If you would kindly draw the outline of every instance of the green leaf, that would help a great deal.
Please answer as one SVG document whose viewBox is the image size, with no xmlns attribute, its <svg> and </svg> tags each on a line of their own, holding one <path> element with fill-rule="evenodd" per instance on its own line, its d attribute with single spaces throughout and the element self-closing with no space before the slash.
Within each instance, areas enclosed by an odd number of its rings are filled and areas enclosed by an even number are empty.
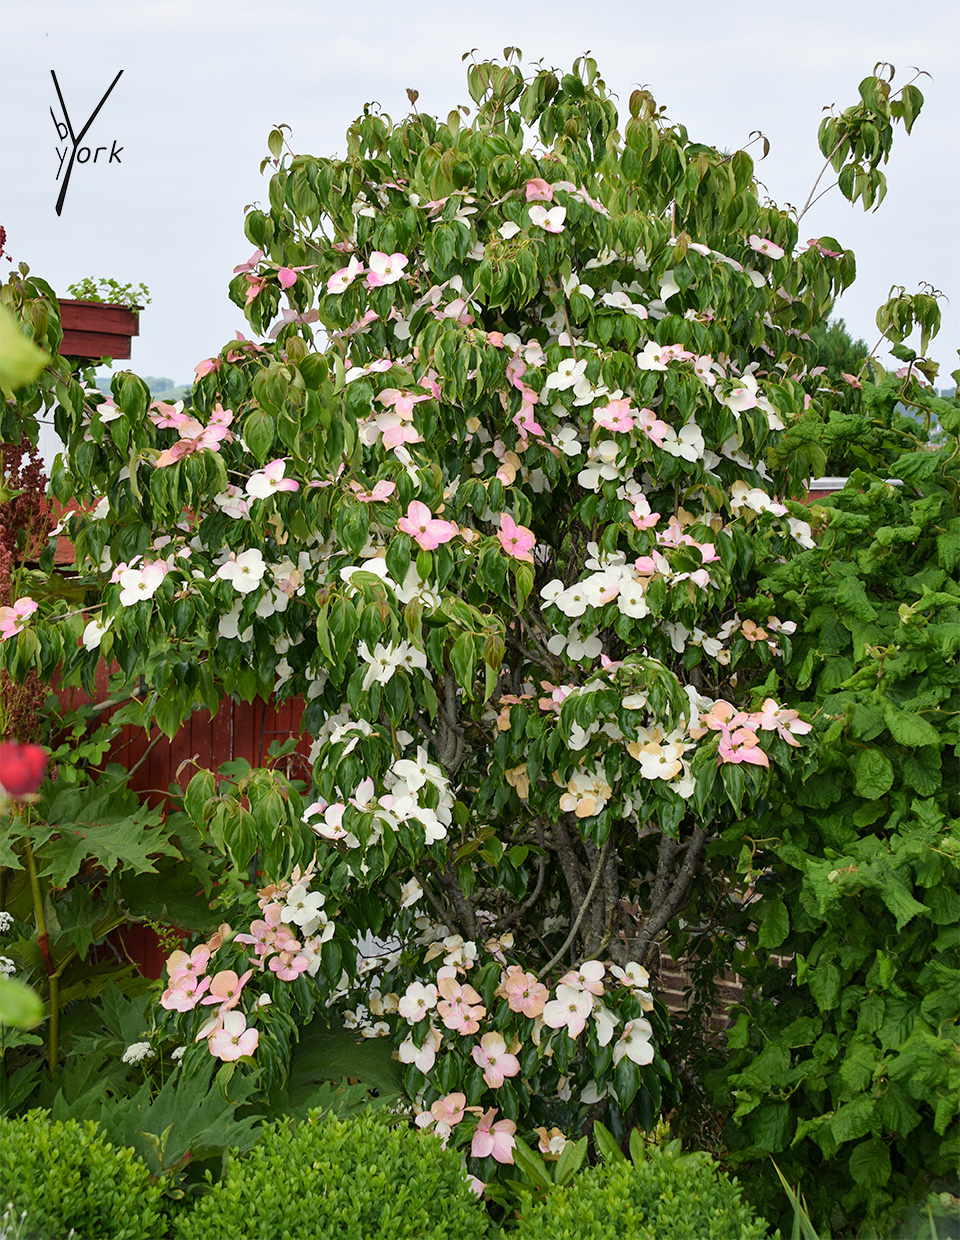
<svg viewBox="0 0 960 1240">
<path fill-rule="evenodd" d="M 839 1000 L 842 980 L 840 972 L 836 965 L 831 963 L 812 967 L 807 976 L 807 985 L 821 1011 L 826 1012 L 830 1011 L 837 1007 Z"/>
<path fill-rule="evenodd" d="M 0 390 L 11 399 L 15 390 L 35 381 L 49 360 L 49 356 L 24 334 L 14 316 L 6 305 L 0 304 Z"/>
<path fill-rule="evenodd" d="M 628 1161 L 613 1135 L 606 1126 L 597 1120 L 593 1126 L 593 1135 L 597 1150 L 603 1160 L 611 1164 Z"/>
<path fill-rule="evenodd" d="M 871 1095 L 863 1094 L 848 1103 L 841 1105 L 836 1111 L 830 1122 L 830 1129 L 838 1144 L 864 1136 L 871 1129 L 874 1113 L 875 1101 Z"/>
<path fill-rule="evenodd" d="M 247 418 L 244 424 L 243 437 L 258 464 L 264 464 L 274 442 L 275 426 L 274 420 L 266 411 L 256 408 Z"/>
<path fill-rule="evenodd" d="M 884 704 L 883 713 L 884 719 L 891 734 L 898 743 L 911 747 L 916 747 L 941 744 L 941 737 L 934 726 L 921 716 L 899 709 L 890 702 Z"/>
<path fill-rule="evenodd" d="M 25 1029 L 33 1029 L 43 1019 L 44 1005 L 39 995 L 26 982 L 0 973 L 0 1027 L 15 1027 Z"/>
<path fill-rule="evenodd" d="M 41 852 L 44 864 L 41 872 L 55 888 L 63 888 L 75 877 L 84 861 L 89 858 L 95 860 L 108 875 L 118 867 L 132 870 L 136 873 L 157 872 L 153 861 L 160 855 L 179 856 L 179 852 L 170 841 L 163 829 L 156 829 L 157 812 L 146 809 L 119 820 L 86 821 L 79 823 L 61 823 L 57 825 L 58 837 L 43 846 Z"/>
<path fill-rule="evenodd" d="M 562 1185 L 573 1178 L 584 1162 L 587 1155 L 588 1139 L 584 1137 L 578 1141 L 568 1141 L 562 1151 L 554 1169 L 554 1180 L 557 1185 Z"/>
<path fill-rule="evenodd" d="M 553 1181 L 541 1156 L 533 1151 L 522 1140 L 517 1139 L 514 1146 L 514 1162 L 526 1180 L 540 1188 L 548 1190 L 553 1187 Z"/>
<path fill-rule="evenodd" d="M 382 1093 L 403 1093 L 403 1080 L 399 1064 L 391 1058 L 391 1048 L 384 1039 L 364 1039 L 359 1042 L 349 1030 L 329 1029 L 321 1016 L 304 1029 L 292 1059 L 289 1086 L 290 1090 L 301 1089 L 311 1082 L 326 1080 L 356 1079 L 371 1085 Z"/>
<path fill-rule="evenodd" d="M 768 948 L 775 948 L 781 945 L 788 935 L 790 925 L 788 911 L 783 901 L 778 898 L 762 900 L 760 909 L 762 916 L 758 940 L 761 945 Z"/>
<path fill-rule="evenodd" d="M 869 747 L 864 749 L 857 764 L 855 788 L 858 795 L 868 800 L 875 800 L 885 795 L 893 785 L 894 773 L 892 763 L 883 751 L 875 747 Z"/>
<path fill-rule="evenodd" d="M 877 1138 L 871 1138 L 856 1146 L 849 1158 L 848 1165 L 851 1177 L 854 1183 L 868 1189 L 881 1187 L 888 1182 L 891 1172 L 891 1159 L 889 1149 L 885 1142 Z"/>
<path fill-rule="evenodd" d="M 638 1065 L 628 1056 L 624 1055 L 615 1068 L 613 1086 L 621 1108 L 624 1112 L 633 1101 L 642 1081 Z"/>
<path fill-rule="evenodd" d="M 134 1097 L 105 1099 L 97 1120 L 114 1144 L 131 1146 L 144 1160 L 154 1176 L 171 1171 L 186 1158 L 203 1158 L 223 1154 L 228 1148 L 237 1152 L 250 1148 L 257 1139 L 260 1118 L 257 1114 L 241 1120 L 235 1118 L 236 1108 L 256 1089 L 255 1077 L 238 1077 L 232 1084 L 233 1099 L 226 1099 L 211 1078 L 211 1066 L 205 1065 L 189 1076 L 179 1071 L 170 1077 L 155 1098 L 151 1098 L 152 1086 L 148 1080 Z"/>
</svg>

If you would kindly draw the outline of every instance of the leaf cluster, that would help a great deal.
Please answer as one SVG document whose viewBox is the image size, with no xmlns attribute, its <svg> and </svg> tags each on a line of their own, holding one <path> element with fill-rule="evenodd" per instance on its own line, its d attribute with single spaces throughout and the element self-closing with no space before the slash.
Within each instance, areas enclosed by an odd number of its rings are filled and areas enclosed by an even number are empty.
<svg viewBox="0 0 960 1240">
<path fill-rule="evenodd" d="M 764 892 L 733 925 L 747 945 L 733 960 L 746 985 L 743 1009 L 728 1037 L 730 1060 L 712 1077 L 716 1095 L 735 1105 L 727 1135 L 737 1158 L 745 1162 L 773 1153 L 808 1190 L 814 1215 L 838 1228 L 865 1217 L 881 1228 L 891 1225 L 907 1203 L 955 1173 L 958 1144 L 958 988 L 960 837 L 955 773 L 960 733 L 957 656 L 960 645 L 960 531 L 958 449 L 960 404 L 939 398 L 913 379 L 887 379 L 863 389 L 871 413 L 890 424 L 901 401 L 921 415 L 936 408 L 948 433 L 944 445 L 935 448 L 915 436 L 911 451 L 896 453 L 875 440 L 875 472 L 858 471 L 824 507 L 828 523 L 821 550 L 773 572 L 769 585 L 803 622 L 784 676 L 817 703 L 820 761 L 781 786 L 754 830 L 763 843 L 740 860 Z"/>
</svg>

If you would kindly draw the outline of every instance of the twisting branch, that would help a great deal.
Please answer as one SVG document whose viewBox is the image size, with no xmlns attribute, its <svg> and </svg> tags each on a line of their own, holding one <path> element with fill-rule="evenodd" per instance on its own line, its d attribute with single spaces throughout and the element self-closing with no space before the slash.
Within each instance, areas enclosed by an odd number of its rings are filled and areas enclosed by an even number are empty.
<svg viewBox="0 0 960 1240">
<path fill-rule="evenodd" d="M 442 696 L 439 696 L 437 727 L 437 758 L 448 774 L 452 775 L 458 768 L 463 758 L 463 730 L 458 721 L 456 680 L 452 672 L 446 671 L 442 681 Z"/>
<path fill-rule="evenodd" d="M 658 877 L 655 881 L 655 890 L 659 883 L 662 868 L 664 869 L 669 893 L 656 911 L 652 911 L 642 926 L 636 940 L 635 959 L 642 965 L 654 940 L 682 907 L 685 902 L 707 838 L 707 828 L 701 827 L 696 829 L 687 844 L 673 849 L 670 861 L 665 867 L 663 852 L 658 867 Z M 683 862 L 674 882 L 669 883 L 669 871 L 671 862 L 682 848 L 685 854 Z"/>
<path fill-rule="evenodd" d="M 597 863 L 590 886 L 586 893 L 577 915 L 565 942 L 559 950 L 543 969 L 541 974 L 548 974 L 553 967 L 562 959 L 574 940 L 600 880 L 604 868 L 604 864 L 612 836 L 612 831 L 604 844 Z"/>
<path fill-rule="evenodd" d="M 416 868 L 413 868 L 413 874 L 427 898 L 439 916 L 442 922 L 446 922 L 450 913 L 444 908 L 433 892 L 428 884 L 420 874 Z"/>
<path fill-rule="evenodd" d="M 429 725 L 423 713 L 419 711 L 415 711 L 413 717 L 417 725 L 423 733 L 431 742 L 434 746 L 435 750 L 439 752 L 439 743 L 436 735 Z"/>
<path fill-rule="evenodd" d="M 580 864 L 573 847 L 570 837 L 561 819 L 553 823 L 553 835 L 558 856 L 572 900 L 576 903 L 582 903 L 585 895 L 585 888 L 580 868 Z"/>
</svg>

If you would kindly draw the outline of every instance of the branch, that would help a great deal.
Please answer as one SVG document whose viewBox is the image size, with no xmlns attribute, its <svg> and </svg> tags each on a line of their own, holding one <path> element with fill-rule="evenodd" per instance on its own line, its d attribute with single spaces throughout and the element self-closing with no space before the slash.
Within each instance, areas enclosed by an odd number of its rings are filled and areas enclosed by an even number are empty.
<svg viewBox="0 0 960 1240">
<path fill-rule="evenodd" d="M 429 885 L 421 876 L 416 868 L 413 868 L 413 875 L 435 910 L 440 917 L 442 922 L 446 923 L 449 917 L 449 911 L 444 908 L 436 897 Z"/>
<path fill-rule="evenodd" d="M 696 828 L 688 843 L 682 847 L 685 852 L 684 861 L 674 882 L 670 885 L 668 877 L 665 884 L 670 887 L 670 891 L 660 908 L 645 921 L 636 940 L 636 955 L 637 963 L 643 964 L 650 946 L 656 937 L 673 918 L 686 901 L 707 836 L 707 827 Z M 663 858 L 661 853 L 661 862 L 658 866 L 658 874 L 654 890 L 660 881 Z M 669 875 L 669 865 L 665 871 Z"/>
<path fill-rule="evenodd" d="M 815 192 L 823 176 L 827 170 L 832 164 L 833 157 L 847 141 L 846 137 L 839 140 L 828 156 L 815 181 L 811 189 L 806 202 L 797 216 L 797 224 L 801 220 L 803 216 L 813 203 Z"/>
<path fill-rule="evenodd" d="M 580 865 L 573 848 L 569 835 L 562 821 L 559 820 L 553 824 L 553 832 L 558 855 L 571 897 L 576 903 L 582 903 L 585 895 L 585 888 L 580 870 Z"/>
<path fill-rule="evenodd" d="M 446 871 L 437 875 L 438 880 L 448 894 L 456 910 L 462 928 L 467 939 L 474 940 L 477 935 L 477 923 L 475 910 L 470 902 L 464 895 L 455 876 Z"/>
<path fill-rule="evenodd" d="M 435 750 L 439 751 L 439 743 L 436 735 L 429 725 L 423 713 L 415 710 L 413 718 L 420 730 L 424 733 L 434 746 Z"/>
<path fill-rule="evenodd" d="M 543 888 L 546 871 L 546 857 L 544 851 L 538 858 L 538 869 L 537 878 L 534 889 L 530 895 L 526 897 L 519 907 L 512 912 L 501 917 L 496 924 L 495 933 L 499 934 L 521 919 L 525 914 L 536 902 Z M 539 818 L 536 822 L 538 839 L 542 847 L 544 846 L 542 827 Z"/>
<path fill-rule="evenodd" d="M 599 882 L 612 836 L 612 830 L 604 844 L 599 857 L 590 886 L 580 907 L 579 911 L 567 938 L 561 948 L 541 971 L 542 974 L 547 974 L 563 957 L 573 942 Z"/>
<path fill-rule="evenodd" d="M 153 740 L 149 742 L 142 756 L 128 772 L 128 779 L 143 765 L 153 748 L 157 745 L 164 735 L 161 731 Z M 163 795 L 169 795 L 168 792 Z"/>
<path fill-rule="evenodd" d="M 459 726 L 456 695 L 457 689 L 455 677 L 451 671 L 444 672 L 442 684 L 442 694 L 439 698 L 437 737 L 438 760 L 450 776 L 456 771 L 463 758 L 463 729 Z"/>
</svg>

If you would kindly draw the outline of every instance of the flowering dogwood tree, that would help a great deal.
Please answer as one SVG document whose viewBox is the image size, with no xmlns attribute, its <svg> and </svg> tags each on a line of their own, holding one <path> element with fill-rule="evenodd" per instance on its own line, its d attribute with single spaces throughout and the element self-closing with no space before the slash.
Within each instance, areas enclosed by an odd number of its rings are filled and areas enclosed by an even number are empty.
<svg viewBox="0 0 960 1240">
<path fill-rule="evenodd" d="M 86 505 L 66 523 L 89 588 L 84 609 L 21 598 L 3 619 L 7 666 L 57 665 L 88 684 L 99 661 L 117 661 L 117 682 L 144 681 L 143 719 L 172 734 L 194 709 L 238 697 L 303 697 L 314 781 L 308 791 L 271 770 L 194 775 L 185 809 L 234 868 L 223 897 L 225 923 L 203 948 L 171 958 L 162 1003 L 199 1053 L 256 1063 L 275 1082 L 298 1026 L 324 1001 L 365 1036 L 392 1038 L 422 1125 L 469 1145 L 480 1178 L 512 1158 L 517 1131 L 554 1156 L 592 1106 L 614 1126 L 651 1121 L 675 1083 L 661 1050 L 666 1022 L 646 972 L 659 935 L 683 908 L 711 837 L 736 838 L 742 813 L 759 802 L 778 768 L 802 760 L 810 724 L 777 697 L 777 668 L 793 633 L 757 586 L 764 568 L 814 544 L 801 496 L 823 462 L 816 426 L 831 393 L 808 367 L 810 332 L 854 276 L 854 257 L 831 237 L 802 241 L 795 215 L 760 200 L 750 155 L 697 144 L 639 89 L 622 123 L 589 57 L 561 78 L 544 69 L 525 79 L 510 50 L 506 64 L 471 64 L 467 82 L 477 110 L 392 121 L 368 108 L 349 131 L 345 159 L 293 156 L 281 129 L 270 134 L 269 209 L 249 209 L 244 227 L 255 253 L 238 267 L 230 291 L 254 330 L 198 365 L 191 410 L 153 402 L 135 375 L 119 373 L 107 400 L 62 375 L 55 423 L 68 448 L 53 471 L 54 494 Z M 867 78 L 859 103 L 820 132 L 847 198 L 874 202 L 894 120 L 913 124 L 920 92 Z"/>
</svg>

